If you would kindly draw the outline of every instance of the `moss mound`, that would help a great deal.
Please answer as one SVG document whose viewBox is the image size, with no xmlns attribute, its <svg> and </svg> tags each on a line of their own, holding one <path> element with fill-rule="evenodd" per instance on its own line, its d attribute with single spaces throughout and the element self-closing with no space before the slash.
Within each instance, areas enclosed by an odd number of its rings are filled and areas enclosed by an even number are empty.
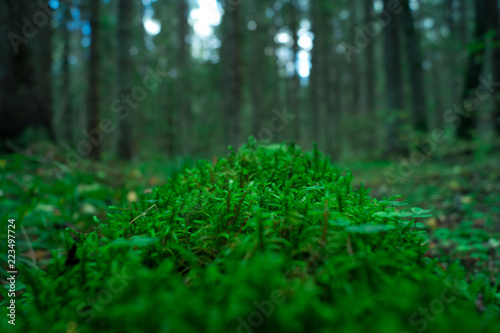
<svg viewBox="0 0 500 333">
<path fill-rule="evenodd" d="M 22 332 L 396 332 L 499 332 L 499 297 L 482 280 L 466 284 L 463 271 L 457 265 L 444 271 L 433 261 L 425 257 L 425 234 L 421 220 L 429 213 L 415 207 L 405 212 L 399 208 L 405 204 L 395 197 L 378 200 L 371 198 L 366 188 L 351 188 L 352 174 L 335 168 L 318 150 L 307 154 L 294 146 L 259 146 L 252 139 L 241 150 L 215 162 L 199 161 L 195 167 L 176 176 L 161 188 L 156 188 L 132 209 L 111 208 L 106 221 L 96 220 L 95 230 L 82 234 L 70 229 L 66 230 L 67 254 L 55 255 L 47 272 L 22 269 L 20 280 L 28 286 L 28 292 L 17 302 L 18 326 Z"/>
</svg>

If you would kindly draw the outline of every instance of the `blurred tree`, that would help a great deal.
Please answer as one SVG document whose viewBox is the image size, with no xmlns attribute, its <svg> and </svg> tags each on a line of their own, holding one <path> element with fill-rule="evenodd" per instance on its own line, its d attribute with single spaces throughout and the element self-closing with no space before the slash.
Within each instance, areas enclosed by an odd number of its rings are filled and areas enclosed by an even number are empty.
<svg viewBox="0 0 500 333">
<path fill-rule="evenodd" d="M 355 126 L 350 127 L 350 132 L 352 139 L 351 146 L 354 151 L 360 151 L 361 147 L 361 135 L 356 134 L 362 127 L 361 123 L 362 119 L 361 110 L 361 87 L 360 82 L 362 81 L 362 77 L 360 73 L 360 60 L 362 59 L 358 54 L 354 54 L 351 58 L 349 65 L 350 98 L 349 102 L 350 106 L 349 111 L 354 119 Z M 360 3 L 356 0 L 349 0 L 349 17 L 350 25 L 349 29 L 350 33 L 350 40 L 354 41 L 357 34 L 356 32 L 359 27 L 358 13 L 360 12 Z M 368 51 L 363 48 L 363 52 Z"/>
<path fill-rule="evenodd" d="M 266 23 L 265 14 L 265 3 L 261 0 L 254 0 L 249 8 L 251 19 L 255 26 L 250 23 L 250 36 L 245 53 L 249 55 L 249 83 L 250 87 L 252 111 L 251 132 L 253 136 L 257 138 L 262 128 L 264 111 L 264 83 L 267 78 L 263 69 L 267 67 L 267 60 L 264 51 L 266 47 L 268 40 L 267 36 L 269 27 Z M 269 74 L 267 76 L 273 76 Z"/>
<path fill-rule="evenodd" d="M 298 34 L 300 19 L 300 8 L 297 0 L 291 0 L 287 5 L 290 34 L 292 38 L 292 53 L 293 73 L 287 80 L 287 107 L 291 113 L 297 117 L 293 124 L 293 133 L 291 138 L 296 142 L 301 140 L 301 131 L 300 127 L 302 123 L 300 120 L 300 107 L 301 109 L 300 100 L 300 80 L 298 72 L 298 67 L 299 63 L 298 59 L 299 53 L 299 47 L 298 42 L 299 38 Z"/>
<path fill-rule="evenodd" d="M 492 33 L 492 50 L 491 54 L 492 70 L 492 81 L 494 86 L 493 97 L 493 119 L 494 129 L 497 136 L 500 136 L 500 64 L 500 13 L 497 0 L 488 0 L 488 10 L 491 14 L 490 19 L 491 20 L 490 25 Z"/>
<path fill-rule="evenodd" d="M 52 62 L 53 40 L 53 35 L 52 18 L 54 14 L 53 10 L 50 6 L 50 0 L 38 1 L 38 6 L 43 6 L 44 9 L 47 16 L 47 20 L 45 24 L 41 24 L 33 46 L 35 50 L 34 57 L 36 64 L 34 64 L 36 76 L 35 79 L 35 85 L 38 96 L 36 99 L 47 111 L 47 115 L 48 119 L 45 121 L 50 122 L 49 128 L 52 128 L 53 101 L 52 78 Z M 35 7 L 33 10 L 38 14 L 40 14 L 41 7 Z M 53 128 L 50 132 L 54 132 Z M 44 84 L 39 84 L 40 81 Z M 55 134 L 50 134 L 55 137 Z M 34 21 L 35 24 L 39 23 Z"/>
<path fill-rule="evenodd" d="M 376 80 L 375 73 L 376 75 L 375 66 L 374 41 L 369 41 L 364 52 L 365 52 L 366 72 L 365 71 L 366 97 L 366 108 L 371 116 L 376 111 L 375 85 Z M 369 26 L 373 19 L 371 14 L 373 10 L 373 0 L 364 0 L 364 23 L 365 27 Z"/>
<path fill-rule="evenodd" d="M 178 100 L 179 127 L 180 141 L 178 147 L 182 154 L 188 154 L 191 146 L 196 145 L 196 131 L 193 130 L 193 120 L 190 100 L 191 98 L 189 81 L 191 76 L 189 70 L 191 57 L 189 47 L 187 40 L 189 32 L 189 25 L 188 21 L 189 11 L 188 0 L 178 0 L 178 14 L 179 24 L 177 32 L 178 36 L 177 66 L 178 76 L 176 100 Z"/>
<path fill-rule="evenodd" d="M 24 129 L 33 125 L 41 125 L 45 127 L 51 140 L 55 141 L 55 135 L 52 123 L 51 57 L 52 26 L 50 25 L 52 12 L 46 1 L 38 3 L 27 0 L 7 0 L 2 2 L 2 14 L 3 18 L 1 24 L 5 33 L 1 37 L 2 69 L 0 69 L 0 81 L 2 88 L 0 95 L 0 140 L 18 137 Z M 36 25 L 32 19 L 35 12 L 39 13 Z M 41 11 L 40 4 L 46 11 Z M 37 66 L 34 61 L 38 61 Z"/>
<path fill-rule="evenodd" d="M 404 0 L 400 2 L 403 8 L 400 22 L 404 25 L 405 42 L 406 52 L 408 59 L 412 100 L 412 118 L 413 128 L 419 132 L 426 132 L 428 129 L 426 109 L 426 101 L 423 83 L 423 78 L 422 59 L 419 38 L 415 30 L 415 25 L 413 15 L 410 9 L 408 0 Z"/>
<path fill-rule="evenodd" d="M 497 0 L 475 0 L 475 22 L 474 39 L 469 48 L 468 61 L 463 94 L 463 108 L 460 113 L 461 121 L 458 127 L 457 132 L 458 137 L 467 140 L 471 140 L 474 136 L 478 121 L 478 108 L 481 101 L 477 101 L 475 90 L 482 84 L 490 78 L 493 82 L 499 82 L 500 76 L 499 60 L 500 56 L 500 49 L 498 48 L 499 14 Z M 492 34 L 494 42 L 490 60 L 491 59 L 493 75 L 488 78 L 488 75 L 484 75 L 486 48 L 488 33 Z M 496 116 L 499 114 L 498 108 L 499 104 L 498 100 L 494 97 L 494 106 L 495 128 L 498 128 Z M 493 87 L 482 87 L 485 89 L 490 89 Z"/>
<path fill-rule="evenodd" d="M 62 101 L 62 134 L 63 140 L 71 146 L 74 144 L 74 111 L 72 107 L 72 91 L 71 89 L 72 85 L 70 65 L 71 41 L 71 33 L 68 26 L 72 20 L 71 10 L 72 6 L 71 2 L 66 3 L 68 4 L 63 5 L 60 29 L 62 30 L 63 49 L 62 62 L 62 86 L 61 95 Z"/>
<path fill-rule="evenodd" d="M 390 16 L 390 20 L 384 30 L 384 63 L 386 78 L 386 88 L 388 116 L 386 126 L 386 143 L 385 152 L 389 154 L 394 154 L 405 153 L 408 149 L 406 140 L 403 133 L 402 126 L 403 126 L 402 115 L 404 111 L 403 96 L 403 83 L 401 59 L 400 41 L 398 20 L 398 16 L 389 14 L 391 0 L 383 0 L 384 8 L 386 15 Z"/>
<path fill-rule="evenodd" d="M 89 21 L 91 29 L 91 35 L 90 56 L 88 72 L 89 87 L 88 92 L 87 110 L 88 114 L 87 129 L 89 135 L 92 136 L 98 130 L 101 116 L 100 105 L 100 98 L 101 94 L 100 90 L 101 86 L 100 77 L 100 67 L 101 60 L 100 45 L 100 19 L 101 12 L 100 8 L 101 4 L 101 0 L 90 0 L 89 5 L 90 6 Z M 101 157 L 101 151 L 102 137 L 100 141 L 94 136 L 91 150 L 89 156 L 93 159 L 98 161 Z"/>
<path fill-rule="evenodd" d="M 242 46 L 241 18 L 240 16 L 241 4 L 234 6 L 227 6 L 226 11 L 222 18 L 221 28 L 223 37 L 221 49 L 221 61 L 223 65 L 223 73 L 224 105 L 222 118 L 224 137 L 225 142 L 235 147 L 239 145 L 241 137 L 241 117 L 243 98 L 243 69 Z"/>
<path fill-rule="evenodd" d="M 311 31 L 313 35 L 313 47 L 311 53 L 311 68 L 309 80 L 309 90 L 311 110 L 310 116 L 312 117 L 310 132 L 310 137 L 313 142 L 316 142 L 322 149 L 323 140 L 321 128 L 323 123 L 322 100 L 321 82 L 320 77 L 321 77 L 320 58 L 322 54 L 320 38 L 321 37 L 322 29 L 320 1 L 312 1 L 310 7 L 310 11 Z"/>
<path fill-rule="evenodd" d="M 118 65 L 119 69 L 117 73 L 118 75 L 118 88 L 120 100 L 131 93 L 132 87 L 132 75 L 134 71 L 134 66 L 131 54 L 131 49 L 133 45 L 131 30 L 133 22 L 133 0 L 119 0 L 118 5 Z M 120 158 L 128 160 L 133 157 L 132 138 L 132 129 L 131 114 L 130 110 L 127 115 L 120 119 L 119 126 L 118 155 Z"/>
</svg>

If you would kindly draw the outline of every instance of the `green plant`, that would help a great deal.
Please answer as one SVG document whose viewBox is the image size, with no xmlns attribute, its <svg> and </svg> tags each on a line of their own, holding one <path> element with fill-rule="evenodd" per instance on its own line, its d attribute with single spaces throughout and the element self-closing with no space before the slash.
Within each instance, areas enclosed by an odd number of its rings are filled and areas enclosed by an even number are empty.
<svg viewBox="0 0 500 333">
<path fill-rule="evenodd" d="M 484 281 L 466 284 L 464 270 L 456 264 L 444 272 L 434 260 L 425 257 L 427 238 L 421 219 L 429 216 L 428 212 L 417 208 L 401 212 L 402 201 L 396 196 L 379 200 L 371 198 L 366 187 L 351 188 L 352 173 L 334 167 L 321 152 L 304 153 L 295 145 L 260 146 L 251 138 L 246 146 L 214 164 L 201 160 L 194 167 L 172 177 L 164 186 L 156 188 L 130 208 L 112 208 L 105 219 L 95 219 L 93 229 L 85 234 L 69 228 L 65 231 L 66 254 L 56 253 L 46 271 L 20 267 L 22 282 L 28 285 L 18 304 L 21 330 L 27 332 L 66 332 L 68 327 L 87 332 L 222 332 L 265 331 L 300 332 L 309 331 L 330 332 L 334 327 L 336 332 L 415 332 L 428 327 L 430 332 L 472 331 L 495 332 L 499 321 L 499 295 Z M 478 314 L 474 304 L 479 292 L 483 295 L 484 309 Z M 420 310 L 430 308 L 432 320 L 425 317 Z M 438 314 L 435 309 L 436 302 L 443 305 Z"/>
</svg>

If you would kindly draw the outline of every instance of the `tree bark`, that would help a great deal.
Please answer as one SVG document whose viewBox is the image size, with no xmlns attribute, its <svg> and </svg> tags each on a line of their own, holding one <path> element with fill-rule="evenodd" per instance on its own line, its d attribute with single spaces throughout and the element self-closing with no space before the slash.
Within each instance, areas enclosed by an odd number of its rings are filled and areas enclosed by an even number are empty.
<svg viewBox="0 0 500 333">
<path fill-rule="evenodd" d="M 349 127 L 350 131 L 349 135 L 351 138 L 351 147 L 353 151 L 359 151 L 361 147 L 361 135 L 357 134 L 359 130 L 363 131 L 361 124 L 362 120 L 360 100 L 361 96 L 360 81 L 361 83 L 360 66 L 359 56 L 356 53 L 351 59 L 349 66 L 350 72 L 349 71 L 350 83 L 350 91 L 351 95 L 349 112 L 352 113 L 354 121 L 357 125 L 353 128 L 352 126 Z M 351 35 L 350 41 L 355 39 L 355 28 L 359 26 L 358 17 L 359 3 L 355 0 L 350 0 L 350 5 L 349 9 L 350 15 L 349 17 L 351 25 L 349 28 Z"/>
<path fill-rule="evenodd" d="M 69 3 L 64 5 L 64 9 L 61 26 L 64 46 L 63 51 L 62 78 L 62 96 L 63 100 L 62 109 L 62 120 L 63 126 L 62 136 L 64 141 L 71 146 L 74 144 L 74 117 L 72 105 L 71 86 L 72 85 L 71 78 L 71 72 L 69 60 L 71 49 L 71 34 L 66 25 L 72 20 L 71 11 L 71 4 Z"/>
<path fill-rule="evenodd" d="M 323 143 L 323 140 L 321 127 L 323 123 L 322 101 L 321 84 L 320 80 L 321 72 L 320 64 L 321 48 L 320 36 L 322 32 L 320 22 L 320 9 L 318 1 L 313 1 L 311 4 L 311 31 L 314 35 L 313 46 L 311 53 L 311 69 L 309 81 L 310 81 L 309 90 L 309 97 L 311 102 L 312 112 L 311 116 L 312 118 L 310 132 L 310 139 L 314 142 L 321 148 Z"/>
<path fill-rule="evenodd" d="M 406 52 L 408 59 L 411 89 L 412 95 L 412 121 L 414 129 L 419 132 L 426 132 L 428 129 L 428 125 L 426 113 L 426 99 L 423 82 L 423 78 L 422 59 L 419 39 L 415 30 L 414 19 L 410 9 L 408 0 L 405 0 L 401 2 L 403 8 L 401 20 L 404 24 L 405 40 Z"/>
<path fill-rule="evenodd" d="M 223 114 L 223 127 L 225 144 L 229 144 L 236 149 L 240 143 L 240 130 L 241 132 L 240 120 L 243 94 L 242 93 L 243 78 L 242 71 L 243 62 L 242 57 L 242 36 L 240 24 L 240 6 L 235 6 L 225 12 L 223 19 L 223 32 L 224 36 L 222 53 L 223 59 L 221 59 L 224 66 L 223 81 L 225 95 L 224 97 L 225 103 Z"/>
<path fill-rule="evenodd" d="M 99 75 L 100 69 L 100 44 L 100 0 L 90 0 L 90 14 L 91 38 L 90 53 L 89 70 L 88 75 L 89 75 L 88 108 L 88 116 L 87 129 L 88 133 L 92 133 L 99 128 L 99 124 L 101 115 L 100 108 L 100 79 Z M 89 156 L 95 160 L 99 160 L 101 156 L 101 143 L 93 144 Z"/>
<path fill-rule="evenodd" d="M 132 77 L 134 70 L 133 60 L 130 53 L 130 48 L 132 44 L 131 26 L 133 18 L 133 0 L 119 0 L 118 7 L 118 66 L 117 77 L 118 83 L 119 99 L 131 93 L 132 85 Z M 133 155 L 132 140 L 131 111 L 127 116 L 119 121 L 118 156 L 125 160 L 131 159 Z"/>
<path fill-rule="evenodd" d="M 494 129 L 498 137 L 500 137 L 500 90 L 497 85 L 500 84 L 500 17 L 499 19 L 500 14 L 498 6 L 498 2 L 495 0 L 488 0 L 488 10 L 491 14 L 490 22 L 490 26 L 493 32 L 492 43 L 491 61 L 492 63 L 492 80 L 494 83 L 496 88 L 493 94 L 493 119 Z"/>
<path fill-rule="evenodd" d="M 488 29 L 488 19 L 489 15 L 487 11 L 487 2 L 490 0 L 475 0 L 475 20 L 474 41 L 472 47 L 470 47 L 468 57 L 464 88 L 462 95 L 462 101 L 466 103 L 467 99 L 474 98 L 474 90 L 480 85 L 480 78 L 483 71 L 484 57 L 486 49 L 484 44 L 485 40 L 485 35 Z M 467 140 L 472 140 L 477 126 L 477 110 L 471 110 L 467 116 L 467 114 L 461 118 L 461 121 L 457 129 L 457 136 L 462 139 Z"/>
<path fill-rule="evenodd" d="M 408 148 L 407 143 L 407 138 L 403 136 L 402 129 L 402 119 L 401 114 L 403 111 L 403 84 L 399 33 L 398 28 L 398 17 L 393 14 L 390 23 L 385 27 L 384 34 L 384 65 L 386 78 L 387 106 L 389 119 L 387 123 L 386 132 L 386 145 L 385 150 L 387 154 L 402 154 L 406 153 Z M 390 0 L 383 0 L 385 10 L 388 10 Z"/>
<path fill-rule="evenodd" d="M 35 12 L 40 11 L 38 3 L 28 0 L 8 0 L 2 3 L 2 23 L 5 34 L 0 35 L 1 41 L 2 65 L 0 71 L 0 75 L 2 87 L 0 95 L 0 139 L 4 140 L 14 138 L 20 135 L 26 127 L 42 125 L 46 129 L 50 139 L 55 143 L 56 139 L 52 123 L 52 112 L 51 67 L 52 63 L 51 54 L 52 28 L 50 24 L 52 18 L 50 13 L 43 12 L 47 20 L 42 32 L 32 23 L 31 36 L 26 36 L 23 32 L 23 17 L 32 18 Z M 43 84 L 39 84 L 38 80 L 42 80 Z M 34 66 L 36 59 L 38 66 Z"/>
<path fill-rule="evenodd" d="M 301 138 L 301 132 L 300 127 L 301 123 L 300 118 L 300 99 L 299 94 L 300 86 L 300 82 L 297 65 L 298 65 L 298 55 L 299 51 L 298 40 L 299 39 L 298 34 L 299 25 L 298 24 L 299 20 L 298 16 L 299 6 L 296 0 L 292 0 L 289 4 L 290 30 L 291 30 L 293 46 L 292 47 L 294 70 L 292 77 L 288 81 L 288 107 L 291 111 L 290 113 L 296 116 L 293 125 L 293 133 L 292 138 L 294 142 L 299 142 Z"/>
<path fill-rule="evenodd" d="M 372 40 L 367 46 L 365 50 L 366 72 L 365 82 L 366 84 L 366 108 L 370 115 L 374 114 L 376 109 L 375 90 L 375 71 L 374 48 L 374 41 Z M 364 10 L 365 26 L 367 26 L 373 19 L 371 15 L 373 8 L 373 0 L 364 0 Z"/>
<path fill-rule="evenodd" d="M 196 143 L 196 135 L 192 125 L 192 119 L 190 97 L 190 87 L 189 80 L 190 76 L 188 59 L 190 58 L 189 49 L 186 39 L 189 31 L 189 25 L 188 21 L 189 11 L 187 0 L 180 0 L 178 3 L 178 15 L 179 19 L 178 36 L 178 44 L 179 50 L 177 56 L 177 60 L 179 76 L 178 75 L 179 84 L 177 88 L 179 89 L 176 97 L 179 101 L 178 105 L 179 125 L 181 137 L 179 150 L 185 155 L 189 153 L 191 146 Z"/>
</svg>

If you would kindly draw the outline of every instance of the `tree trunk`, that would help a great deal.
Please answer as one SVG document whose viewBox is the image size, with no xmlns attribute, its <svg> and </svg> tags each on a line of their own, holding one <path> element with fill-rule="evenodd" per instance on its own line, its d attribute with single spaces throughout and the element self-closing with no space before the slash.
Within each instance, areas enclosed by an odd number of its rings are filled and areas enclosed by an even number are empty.
<svg viewBox="0 0 500 333">
<path fill-rule="evenodd" d="M 257 139 L 262 127 L 263 123 L 262 121 L 264 100 L 263 93 L 263 85 L 266 80 L 266 74 L 271 77 L 271 73 L 265 73 L 264 70 L 269 68 L 267 62 L 267 58 L 264 54 L 267 42 L 267 29 L 262 18 L 263 11 L 257 3 L 251 15 L 257 26 L 255 31 L 250 32 L 251 36 L 249 46 L 247 49 L 250 56 L 249 62 L 250 68 L 249 74 L 250 78 L 250 87 L 252 111 L 251 130 L 251 134 Z"/>
<path fill-rule="evenodd" d="M 351 137 L 351 147 L 353 151 L 360 151 L 361 145 L 361 135 L 358 135 L 359 131 L 364 131 L 361 125 L 362 119 L 360 103 L 360 99 L 361 95 L 360 90 L 360 84 L 361 79 L 360 70 L 360 63 L 357 53 L 349 59 L 351 59 L 349 66 L 350 88 L 351 97 L 349 105 L 349 111 L 352 115 L 353 122 L 355 126 L 349 126 L 349 137 Z M 358 17 L 359 3 L 355 0 L 350 0 L 350 8 L 349 6 L 350 17 L 349 15 L 351 26 L 349 27 L 350 35 L 350 40 L 354 40 L 355 36 L 355 28 L 359 26 Z"/>
<path fill-rule="evenodd" d="M 480 78 L 483 71 L 485 48 L 484 43 L 485 39 L 485 35 L 488 29 L 488 20 L 484 18 L 489 16 L 487 10 L 487 2 L 490 0 L 475 0 L 475 19 L 474 42 L 474 47 L 469 48 L 469 52 L 465 80 L 465 84 L 462 96 L 462 101 L 465 102 L 470 98 L 474 98 L 474 90 L 480 85 Z M 457 136 L 462 139 L 469 140 L 473 138 L 477 125 L 477 110 L 472 110 L 468 116 L 461 117 L 461 121 L 457 129 Z"/>
<path fill-rule="evenodd" d="M 71 11 L 71 3 L 65 5 L 61 25 L 63 41 L 64 45 L 63 50 L 62 79 L 62 96 L 63 100 L 62 109 L 62 120 L 63 126 L 62 136 L 64 141 L 71 147 L 74 143 L 73 134 L 74 136 L 74 117 L 72 105 L 71 86 L 72 85 L 71 78 L 71 73 L 69 60 L 71 49 L 71 34 L 66 25 L 72 20 Z"/>
<path fill-rule="evenodd" d="M 411 89 L 412 95 L 412 121 L 414 129 L 419 132 L 426 132 L 428 129 L 428 124 L 426 114 L 426 102 L 423 81 L 422 59 L 419 39 L 415 31 L 414 20 L 407 0 L 401 2 L 403 8 L 401 20 L 400 22 L 404 22 L 405 42 L 406 52 L 408 59 Z"/>
<path fill-rule="evenodd" d="M 237 148 L 240 143 L 240 116 L 242 104 L 242 88 L 243 83 L 242 66 L 242 54 L 241 50 L 242 44 L 242 40 L 240 22 L 240 6 L 235 6 L 230 10 L 226 11 L 223 18 L 223 31 L 224 37 L 221 56 L 223 56 L 222 63 L 224 67 L 223 83 L 225 94 L 225 103 L 223 114 L 224 139 L 225 143 Z"/>
<path fill-rule="evenodd" d="M 320 125 L 325 135 L 326 143 L 324 148 L 329 155 L 337 159 L 337 143 L 335 140 L 339 134 L 336 130 L 338 128 L 337 123 L 339 119 L 338 115 L 340 115 L 341 109 L 335 107 L 333 95 L 334 93 L 334 84 L 337 88 L 340 84 L 340 77 L 338 74 L 338 67 L 332 69 L 332 63 L 330 47 L 330 35 L 326 33 L 330 29 L 326 15 L 321 18 L 320 22 L 323 33 L 321 33 L 319 42 L 321 43 L 321 55 L 320 59 L 321 67 L 321 82 L 323 89 L 323 104 L 326 109 L 326 123 Z M 333 78 L 334 73 L 338 75 Z"/>
<path fill-rule="evenodd" d="M 0 139 L 8 139 L 17 137 L 26 127 L 42 125 L 46 129 L 50 139 L 55 142 L 55 135 L 52 123 L 52 95 L 51 84 L 52 78 L 50 74 L 52 65 L 51 54 L 52 28 L 50 24 L 52 18 L 49 13 L 41 12 L 37 3 L 29 0 L 8 0 L 2 3 L 2 22 L 4 33 L 1 37 L 2 68 L 0 74 L 2 87 L 0 95 Z M 24 23 L 22 17 L 30 18 L 38 11 L 45 16 L 46 24 L 38 28 L 33 23 L 26 36 L 23 32 Z M 34 65 L 37 60 L 38 66 Z"/>
<path fill-rule="evenodd" d="M 467 14 L 467 0 L 460 0 L 460 19 L 459 23 L 460 39 L 463 46 L 467 46 L 469 39 L 468 25 Z"/>
<path fill-rule="evenodd" d="M 313 1 L 311 5 L 311 31 L 315 37 L 314 36 L 313 47 L 311 53 L 311 66 L 309 92 L 312 110 L 312 114 L 311 115 L 312 119 L 310 131 L 310 135 L 311 141 L 316 143 L 322 149 L 323 140 L 321 127 L 323 123 L 322 100 L 320 76 L 321 76 L 320 59 L 321 55 L 320 36 L 322 32 L 320 24 L 320 9 L 318 1 Z"/>
<path fill-rule="evenodd" d="M 376 105 L 375 96 L 375 71 L 374 48 L 374 41 L 372 40 L 367 46 L 365 50 L 366 72 L 365 83 L 366 81 L 366 108 L 370 115 L 375 114 Z M 373 0 L 364 0 L 364 7 L 365 27 L 373 20 L 371 13 L 373 10 Z"/>
<path fill-rule="evenodd" d="M 299 143 L 301 138 L 300 127 L 301 123 L 300 118 L 300 99 L 299 94 L 300 86 L 300 82 L 297 65 L 298 65 L 298 55 L 299 51 L 298 40 L 299 20 L 298 16 L 299 6 L 296 0 L 292 0 L 289 5 L 290 15 L 290 28 L 292 35 L 292 43 L 293 41 L 292 49 L 294 69 L 293 75 L 288 82 L 288 108 L 290 109 L 290 113 L 296 116 L 293 125 L 293 131 L 292 140 Z"/>
<path fill-rule="evenodd" d="M 131 26 L 133 17 L 133 0 L 119 0 L 118 7 L 118 68 L 117 75 L 119 96 L 120 100 L 123 96 L 130 95 L 132 87 L 132 77 L 134 70 L 133 60 L 130 54 L 130 48 L 132 44 Z M 118 156 L 125 160 L 131 159 L 133 155 L 132 140 L 132 132 L 131 119 L 132 113 L 130 110 L 128 116 L 120 120 L 119 125 Z"/>
<path fill-rule="evenodd" d="M 491 55 L 492 69 L 492 80 L 495 85 L 496 89 L 493 93 L 493 119 L 494 129 L 498 137 L 500 137 L 500 89 L 498 89 L 498 84 L 500 84 L 500 18 L 499 20 L 500 13 L 498 7 L 498 2 L 495 0 L 488 0 L 488 10 L 491 14 L 491 19 L 490 26 L 494 33 L 492 43 L 493 47 Z"/>
<path fill-rule="evenodd" d="M 52 20 L 53 12 L 52 9 L 48 15 L 48 21 L 47 25 L 39 30 L 38 40 L 35 44 L 37 48 L 36 53 L 38 59 L 36 67 L 38 73 L 36 85 L 38 96 L 37 100 L 41 107 L 45 109 L 48 115 L 47 117 L 44 117 L 44 125 L 48 130 L 50 138 L 54 141 L 56 137 L 52 122 L 53 107 L 52 82 L 52 50 L 53 30 L 51 22 Z M 44 0 L 44 8 L 50 8 L 49 4 L 49 0 Z M 38 83 L 43 81 L 43 84 Z"/>
<path fill-rule="evenodd" d="M 402 154 L 406 153 L 408 148 L 407 143 L 407 138 L 403 137 L 402 126 L 402 119 L 401 114 L 403 111 L 403 84 L 401 58 L 400 43 L 398 29 L 398 15 L 392 15 L 390 23 L 385 27 L 384 34 L 384 63 L 386 78 L 387 101 L 388 117 L 386 136 L 386 153 L 391 154 Z M 385 10 L 388 10 L 390 0 L 383 0 Z"/>
<path fill-rule="evenodd" d="M 89 75 L 88 108 L 88 115 L 87 130 L 89 134 L 94 133 L 98 128 L 101 116 L 100 109 L 100 80 L 99 76 L 100 66 L 100 49 L 99 45 L 100 39 L 100 0 L 90 0 L 90 15 L 91 37 L 89 71 Z M 93 144 L 89 156 L 95 160 L 99 160 L 101 156 L 101 144 L 97 140 L 97 144 Z"/>
<path fill-rule="evenodd" d="M 441 81 L 441 73 L 436 69 L 441 68 L 441 64 L 438 58 L 438 51 L 433 51 L 432 56 L 431 54 L 433 72 L 435 73 L 431 79 L 430 77 L 430 92 L 434 97 L 434 110 L 433 114 L 434 118 L 434 125 L 436 128 L 445 129 L 444 126 L 443 113 L 444 115 L 443 98 Z"/>
<path fill-rule="evenodd" d="M 376 120 L 377 105 L 376 100 L 376 92 L 375 88 L 376 80 L 376 73 L 375 48 L 376 40 L 370 40 L 364 51 L 366 68 L 365 73 L 365 111 L 366 120 L 363 116 L 362 127 L 364 133 L 361 135 L 361 139 L 364 149 L 372 149 L 374 140 L 379 136 L 377 136 L 377 131 L 379 130 L 379 126 Z M 373 18 L 371 13 L 373 12 L 373 0 L 364 0 L 364 23 L 366 27 L 372 22 Z"/>
<path fill-rule="evenodd" d="M 180 135 L 181 137 L 179 150 L 185 155 L 189 153 L 191 146 L 196 143 L 196 134 L 191 124 L 192 120 L 190 97 L 190 86 L 188 81 L 190 77 L 189 70 L 188 72 L 189 65 L 188 60 L 190 56 L 188 45 L 186 41 L 186 37 L 189 31 L 188 14 L 189 16 L 189 8 L 186 0 L 180 0 L 178 3 L 178 15 L 179 19 L 178 42 L 179 50 L 177 56 L 177 61 L 179 74 L 178 78 L 179 82 L 178 89 L 178 93 L 176 97 L 179 101 L 179 110 L 178 108 Z"/>
</svg>

